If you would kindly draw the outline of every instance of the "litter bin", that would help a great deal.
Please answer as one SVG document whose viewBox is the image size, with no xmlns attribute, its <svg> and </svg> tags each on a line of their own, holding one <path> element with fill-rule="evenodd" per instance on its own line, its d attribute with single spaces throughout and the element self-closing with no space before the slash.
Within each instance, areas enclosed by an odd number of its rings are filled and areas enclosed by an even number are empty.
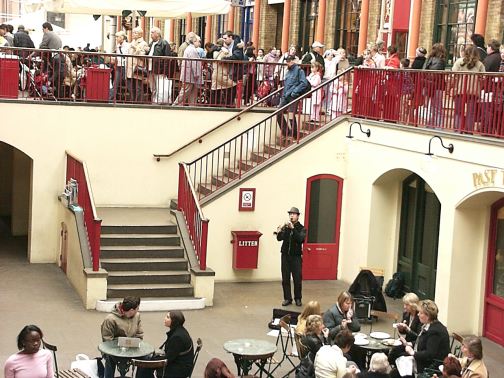
<svg viewBox="0 0 504 378">
<path fill-rule="evenodd" d="M 257 269 L 259 243 L 259 239 L 262 233 L 255 231 L 231 231 L 233 238 L 231 242 L 233 245 L 233 269 Z"/>
<path fill-rule="evenodd" d="M 86 101 L 102 101 L 107 102 L 109 99 L 110 82 L 111 72 L 110 68 L 101 68 L 91 67 L 87 69 L 86 76 Z"/>
<path fill-rule="evenodd" d="M 19 65 L 19 59 L 0 58 L 0 98 L 12 98 L 17 99 L 18 97 Z"/>
</svg>

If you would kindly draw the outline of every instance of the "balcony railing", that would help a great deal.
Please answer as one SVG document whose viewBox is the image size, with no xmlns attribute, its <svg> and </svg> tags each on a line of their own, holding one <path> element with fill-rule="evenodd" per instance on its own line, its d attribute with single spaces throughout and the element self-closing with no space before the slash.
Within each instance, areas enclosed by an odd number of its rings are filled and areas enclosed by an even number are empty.
<svg viewBox="0 0 504 378">
<path fill-rule="evenodd" d="M 286 72 L 286 64 L 229 60 L 191 59 L 142 55 L 122 55 L 101 53 L 10 48 L 2 47 L 0 51 L 0 98 L 31 100 L 88 102 L 98 102 L 114 104 L 136 104 L 162 106 L 185 106 L 239 108 L 253 104 L 267 93 L 263 90 L 266 82 L 272 86 L 271 90 L 281 83 Z M 276 104 L 268 101 L 263 106 L 275 106 Z M 305 66 L 306 71 L 309 72 L 309 66 Z"/>
<path fill-rule="evenodd" d="M 85 162 L 82 161 L 67 152 L 66 181 L 67 182 L 71 179 L 75 179 L 78 184 L 78 191 L 77 202 L 83 210 L 85 226 L 87 231 L 89 244 L 91 253 L 93 271 L 98 271 L 100 266 L 100 247 L 101 225 L 102 220 L 98 218 L 94 202 L 89 176 Z"/>
<path fill-rule="evenodd" d="M 424 128 L 433 128 L 457 133 L 504 138 L 504 74 L 480 74 L 465 72 L 431 71 L 419 70 L 387 70 L 356 68 L 354 72 L 354 78 L 352 115 L 356 117 L 393 122 Z"/>
</svg>

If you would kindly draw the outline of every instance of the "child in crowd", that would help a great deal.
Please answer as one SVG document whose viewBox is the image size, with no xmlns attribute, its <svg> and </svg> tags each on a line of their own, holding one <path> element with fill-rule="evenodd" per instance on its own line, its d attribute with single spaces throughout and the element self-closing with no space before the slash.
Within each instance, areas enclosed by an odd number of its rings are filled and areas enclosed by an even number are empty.
<svg viewBox="0 0 504 378">
<path fill-rule="evenodd" d="M 340 115 L 346 113 L 348 105 L 348 90 L 349 86 L 348 79 L 346 75 L 345 75 L 340 78 L 336 79 L 333 83 L 332 97 L 332 105 L 331 109 L 332 113 L 332 118 L 335 118 Z"/>
<path fill-rule="evenodd" d="M 310 121 L 320 121 L 320 114 L 322 99 L 322 94 L 323 90 L 320 89 L 313 93 L 312 92 L 311 101 L 311 108 Z M 311 65 L 311 72 L 307 79 L 310 84 L 312 89 L 320 85 L 322 81 L 322 71 L 323 73 L 322 67 L 320 63 L 315 61 Z"/>
</svg>

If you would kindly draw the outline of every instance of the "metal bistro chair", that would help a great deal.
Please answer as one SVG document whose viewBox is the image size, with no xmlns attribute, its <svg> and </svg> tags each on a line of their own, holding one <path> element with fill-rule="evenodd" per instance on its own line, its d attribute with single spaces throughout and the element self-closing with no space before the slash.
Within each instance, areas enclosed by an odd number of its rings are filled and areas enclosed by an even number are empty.
<svg viewBox="0 0 504 378">
<path fill-rule="evenodd" d="M 145 368 L 158 370 L 161 369 L 162 373 L 159 377 L 163 377 L 164 375 L 167 363 L 167 359 L 157 360 L 143 360 L 133 359 L 131 360 L 132 372 L 132 377 L 136 376 L 135 375 L 135 370 L 138 368 Z"/>
<path fill-rule="evenodd" d="M 367 297 L 368 296 L 354 296 L 354 305 L 353 303 L 354 311 L 354 316 L 361 322 L 367 322 L 372 321 L 371 313 L 375 297 L 371 296 Z"/>
<path fill-rule="evenodd" d="M 196 342 L 197 346 L 194 354 L 193 363 L 192 367 L 191 372 L 189 375 L 189 377 L 191 377 L 195 367 L 197 361 L 199 356 L 199 354 L 202 348 L 202 342 L 201 338 L 198 338 Z"/>
<path fill-rule="evenodd" d="M 287 377 L 296 370 L 299 365 L 299 363 L 294 362 L 291 358 L 296 357 L 292 352 L 294 346 L 294 342 L 293 329 L 291 328 L 291 324 L 292 318 L 291 314 L 286 314 L 280 319 L 279 324 L 279 332 L 276 343 L 277 347 L 280 342 L 281 348 L 282 356 L 280 360 L 276 362 L 277 366 L 272 370 L 270 374 L 271 374 L 280 367 L 282 363 L 286 360 L 290 363 L 291 367 L 288 373 L 284 374 L 283 377 Z M 288 350 L 290 345 L 290 351 Z"/>
<path fill-rule="evenodd" d="M 72 369 L 59 371 L 58 367 L 56 354 L 57 350 L 56 346 L 43 341 L 43 347 L 48 350 L 52 352 L 53 356 L 55 373 L 54 374 L 54 378 L 91 378 L 86 374 L 78 369 Z"/>
</svg>

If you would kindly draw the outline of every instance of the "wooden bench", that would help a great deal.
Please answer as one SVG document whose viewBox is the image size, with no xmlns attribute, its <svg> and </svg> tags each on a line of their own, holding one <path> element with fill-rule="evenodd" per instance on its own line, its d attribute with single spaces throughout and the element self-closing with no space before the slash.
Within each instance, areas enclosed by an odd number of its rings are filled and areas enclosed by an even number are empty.
<svg viewBox="0 0 504 378">
<path fill-rule="evenodd" d="M 90 378 L 87 374 L 83 372 L 79 369 L 75 368 L 76 369 L 71 369 L 67 370 L 59 371 L 59 377 L 62 378 Z"/>
</svg>

